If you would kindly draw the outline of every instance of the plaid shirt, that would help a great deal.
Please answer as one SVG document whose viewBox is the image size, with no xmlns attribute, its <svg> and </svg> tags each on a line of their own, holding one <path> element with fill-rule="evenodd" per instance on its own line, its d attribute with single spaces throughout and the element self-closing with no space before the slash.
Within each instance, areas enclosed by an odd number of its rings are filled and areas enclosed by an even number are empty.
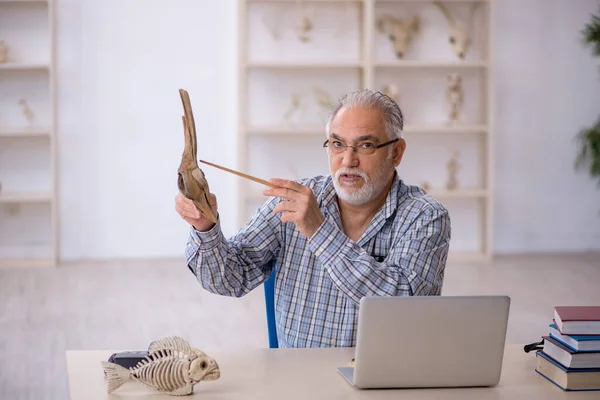
<svg viewBox="0 0 600 400">
<path fill-rule="evenodd" d="M 187 265 L 204 288 L 210 292 L 228 296 L 241 297 L 268 280 L 276 262 L 275 307 L 279 347 L 353 347 L 356 339 L 359 301 L 363 296 L 420 296 L 441 294 L 451 230 L 448 212 L 442 205 L 416 186 L 407 186 L 395 173 L 394 182 L 383 206 L 374 217 L 358 242 L 353 242 L 343 233 L 336 195 L 331 176 L 321 176 L 297 181 L 313 190 L 325 220 L 310 240 L 304 237 L 292 223 L 284 223 L 271 211 L 281 199 L 271 198 L 255 213 L 247 225 L 228 240 L 223 236 L 219 223 L 209 232 L 198 232 L 193 227 L 186 248 Z"/>
</svg>

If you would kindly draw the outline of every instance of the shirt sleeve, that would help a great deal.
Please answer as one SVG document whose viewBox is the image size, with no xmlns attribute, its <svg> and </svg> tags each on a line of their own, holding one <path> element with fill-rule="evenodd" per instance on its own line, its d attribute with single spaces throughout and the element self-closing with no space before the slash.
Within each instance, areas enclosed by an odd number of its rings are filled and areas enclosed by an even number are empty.
<svg viewBox="0 0 600 400">
<path fill-rule="evenodd" d="M 444 208 L 435 208 L 431 207 L 421 212 L 408 229 L 393 247 L 384 261 L 378 262 L 360 246 L 350 239 L 331 220 L 326 220 L 309 240 L 310 247 L 329 274 L 336 287 L 357 305 L 364 296 L 399 296 L 440 295 L 450 238 L 450 221 L 448 213 Z"/>
<path fill-rule="evenodd" d="M 271 274 L 279 249 L 281 240 L 280 229 L 280 221 L 272 211 L 276 203 L 276 199 L 271 198 L 262 207 L 258 209 L 247 225 L 229 239 L 225 238 L 221 229 L 220 218 L 212 229 L 206 232 L 201 232 L 192 227 L 185 250 L 187 266 L 194 274 L 204 289 L 212 293 L 235 297 L 240 297 L 248 293 L 266 280 Z"/>
</svg>

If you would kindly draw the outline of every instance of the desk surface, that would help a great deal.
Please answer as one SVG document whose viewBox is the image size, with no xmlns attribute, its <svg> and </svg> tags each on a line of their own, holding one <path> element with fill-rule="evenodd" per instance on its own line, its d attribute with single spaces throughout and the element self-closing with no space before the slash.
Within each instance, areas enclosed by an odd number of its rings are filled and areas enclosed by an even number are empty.
<svg viewBox="0 0 600 400">
<path fill-rule="evenodd" d="M 498 386 L 490 388 L 406 389 L 382 390 L 359 390 L 352 387 L 335 369 L 339 366 L 347 366 L 354 353 L 353 348 L 297 349 L 251 349 L 207 352 L 218 361 L 221 371 L 221 377 L 218 381 L 202 382 L 195 386 L 193 395 L 184 397 L 167 396 L 148 389 L 136 382 L 130 381 L 109 395 L 106 391 L 103 372 L 99 363 L 117 351 L 96 350 L 90 351 L 67 351 L 66 356 L 71 400 L 122 399 L 144 398 L 159 399 L 191 398 L 208 399 L 286 399 L 400 399 L 516 399 L 520 398 L 549 400 L 554 399 L 576 398 L 580 400 L 598 398 L 598 392 L 564 392 L 535 372 L 535 353 L 523 353 L 523 345 L 506 345 L 502 376 Z"/>
</svg>

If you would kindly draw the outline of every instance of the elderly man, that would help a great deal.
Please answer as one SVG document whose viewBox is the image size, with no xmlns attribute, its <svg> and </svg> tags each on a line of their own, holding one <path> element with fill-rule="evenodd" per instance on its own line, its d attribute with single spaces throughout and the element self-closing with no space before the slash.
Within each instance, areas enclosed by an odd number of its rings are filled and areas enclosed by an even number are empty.
<svg viewBox="0 0 600 400">
<path fill-rule="evenodd" d="M 180 194 L 176 195 L 176 209 L 183 219 L 192 225 L 186 252 L 188 266 L 206 290 L 223 295 L 241 297 L 260 285 L 269 278 L 276 264 L 275 306 L 279 347 L 294 347 L 355 346 L 359 300 L 365 296 L 421 296 L 441 294 L 451 230 L 448 212 L 443 206 L 418 187 L 408 185 L 399 178 L 396 169 L 402 158 L 407 145 L 402 137 L 403 115 L 395 101 L 382 93 L 363 90 L 345 95 L 331 111 L 326 126 L 327 139 L 325 143 L 331 174 L 298 180 L 270 179 L 279 189 L 265 189 L 263 194 L 270 197 L 244 227 L 229 240 L 224 237 L 220 228 L 220 218 L 216 225 L 200 215 L 191 201 Z M 217 211 L 216 197 L 211 194 L 213 208 Z"/>
</svg>

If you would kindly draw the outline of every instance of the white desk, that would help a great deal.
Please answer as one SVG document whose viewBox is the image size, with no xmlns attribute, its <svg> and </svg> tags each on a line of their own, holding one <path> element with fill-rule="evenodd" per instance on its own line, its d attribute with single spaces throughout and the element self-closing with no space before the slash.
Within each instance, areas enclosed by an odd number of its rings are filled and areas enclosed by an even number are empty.
<svg viewBox="0 0 600 400">
<path fill-rule="evenodd" d="M 137 382 L 130 381 L 109 395 L 106 391 L 103 371 L 99 362 L 106 359 L 117 350 L 70 351 L 66 352 L 70 395 L 72 400 L 121 399 L 174 399 L 178 398 L 263 400 L 268 399 L 306 399 L 311 400 L 326 399 L 330 400 L 339 399 L 492 399 L 542 399 L 546 400 L 571 398 L 581 400 L 600 398 L 600 392 L 564 392 L 535 372 L 535 353 L 523 353 L 523 345 L 507 345 L 504 358 L 502 376 L 498 386 L 491 388 L 396 389 L 390 390 L 356 390 L 337 372 L 336 367 L 348 365 L 354 354 L 353 348 L 304 349 L 253 349 L 230 351 L 213 351 L 203 349 L 219 363 L 222 377 L 217 381 L 201 382 L 196 385 L 192 396 L 180 397 L 164 395 L 146 388 Z"/>
</svg>

